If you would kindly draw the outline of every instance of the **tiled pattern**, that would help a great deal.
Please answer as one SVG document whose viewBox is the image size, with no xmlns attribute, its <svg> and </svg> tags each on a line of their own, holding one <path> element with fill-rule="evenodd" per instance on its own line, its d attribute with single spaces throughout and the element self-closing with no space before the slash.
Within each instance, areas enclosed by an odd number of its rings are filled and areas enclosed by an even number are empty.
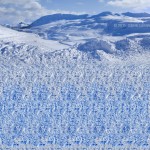
<svg viewBox="0 0 150 150">
<path fill-rule="evenodd" d="M 41 70 L 26 69 L 18 71 L 2 70 L 0 74 L 0 145 L 2 145 L 18 147 L 22 145 L 45 146 L 50 146 L 54 145 L 62 147 L 91 146 L 123 146 L 127 145 L 149 147 L 150 145 L 150 91 L 150 70 L 149 65 L 145 66 L 122 66 L 122 68 L 119 66 L 96 66 L 93 70 L 90 66 L 78 67 L 76 66 L 71 69 L 69 68 L 72 64 L 66 69 L 56 68 L 52 66 Z"/>
</svg>

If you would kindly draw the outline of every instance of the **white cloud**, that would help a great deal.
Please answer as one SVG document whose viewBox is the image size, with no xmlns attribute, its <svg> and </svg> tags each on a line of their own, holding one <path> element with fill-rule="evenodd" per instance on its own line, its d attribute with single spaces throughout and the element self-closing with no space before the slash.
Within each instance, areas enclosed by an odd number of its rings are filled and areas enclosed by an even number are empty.
<svg viewBox="0 0 150 150">
<path fill-rule="evenodd" d="M 107 3 L 108 4 L 114 6 L 125 8 L 129 8 L 133 10 L 140 10 L 138 11 L 147 10 L 149 7 L 150 9 L 150 0 L 112 0 Z"/>
<path fill-rule="evenodd" d="M 36 19 L 41 16 L 49 13 L 49 11 L 42 6 L 38 1 L 34 0 L 13 0 L 15 1 L 9 0 L 0 0 L 0 18 L 0 23 L 7 23 L 14 24 L 23 21 L 28 21 L 34 19 Z"/>
</svg>

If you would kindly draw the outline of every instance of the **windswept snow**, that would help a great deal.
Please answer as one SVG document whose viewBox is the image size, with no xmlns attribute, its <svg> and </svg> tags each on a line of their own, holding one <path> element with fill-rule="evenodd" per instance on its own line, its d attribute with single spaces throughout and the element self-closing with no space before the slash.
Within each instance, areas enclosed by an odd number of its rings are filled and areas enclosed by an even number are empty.
<svg viewBox="0 0 150 150">
<path fill-rule="evenodd" d="M 102 61 L 102 63 L 106 62 L 112 64 L 123 63 L 130 63 L 131 61 L 136 63 L 140 62 L 141 64 L 143 61 L 149 63 L 150 52 L 148 43 L 150 38 L 148 33 L 146 34 L 131 34 L 122 36 L 118 36 L 102 35 L 97 30 L 91 29 L 84 30 L 79 32 L 79 30 L 75 28 L 66 29 L 67 31 L 66 33 L 60 29 L 60 36 L 58 33 L 56 40 L 43 39 L 38 35 L 34 33 L 28 33 L 16 31 L 2 26 L 0 26 L 0 34 L 1 54 L 5 56 L 5 57 L 16 58 L 25 62 L 31 63 L 35 61 L 35 59 L 40 61 L 41 60 L 46 60 L 51 57 L 57 58 L 60 54 L 61 59 L 65 59 L 65 57 L 75 58 L 77 59 L 84 57 L 90 57 L 93 59 L 97 59 L 97 61 Z M 47 23 L 45 32 L 49 28 Z M 66 36 L 66 40 L 61 39 L 60 37 L 65 37 Z M 64 24 L 64 22 L 59 21 L 59 24 Z M 53 23 L 53 26 L 58 25 L 58 23 Z M 45 26 L 42 26 L 39 28 L 44 29 Z M 148 37 L 143 36 L 147 35 Z"/>
<path fill-rule="evenodd" d="M 61 50 L 66 49 L 69 47 L 65 45 L 58 42 L 59 41 L 49 40 L 45 40 L 39 37 L 38 35 L 30 33 L 20 32 L 10 29 L 6 28 L 7 27 L 0 26 L 0 40 L 10 42 L 12 41 L 19 44 L 20 43 L 25 43 L 25 44 L 34 46 L 40 48 L 38 49 L 42 51 L 40 52 L 46 52 L 44 51 L 53 52 L 57 50 Z"/>
</svg>

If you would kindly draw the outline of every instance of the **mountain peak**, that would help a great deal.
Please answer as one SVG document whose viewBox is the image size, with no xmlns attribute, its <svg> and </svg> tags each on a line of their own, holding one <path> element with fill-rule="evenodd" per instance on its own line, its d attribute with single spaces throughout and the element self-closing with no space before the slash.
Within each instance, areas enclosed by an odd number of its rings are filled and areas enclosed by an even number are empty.
<svg viewBox="0 0 150 150">
<path fill-rule="evenodd" d="M 113 15 L 113 13 L 109 11 L 104 11 L 106 12 L 102 12 L 96 15 L 94 15 L 90 18 L 101 17 L 108 16 L 109 15 Z"/>
<path fill-rule="evenodd" d="M 135 18 L 140 17 L 150 17 L 150 14 L 148 13 L 143 12 L 145 13 L 134 13 L 130 12 L 126 12 L 121 14 L 123 14 L 123 15 L 131 17 L 137 17 Z"/>
</svg>

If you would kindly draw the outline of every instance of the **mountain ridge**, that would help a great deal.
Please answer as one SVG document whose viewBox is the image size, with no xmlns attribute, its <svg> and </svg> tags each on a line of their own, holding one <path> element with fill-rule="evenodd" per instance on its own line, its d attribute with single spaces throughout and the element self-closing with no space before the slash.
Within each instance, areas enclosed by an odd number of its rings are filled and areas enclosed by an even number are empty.
<svg viewBox="0 0 150 150">
<path fill-rule="evenodd" d="M 31 23 L 28 27 L 33 27 L 42 25 L 57 21 L 62 20 L 70 20 L 85 19 L 99 18 L 111 15 L 120 16 L 124 15 L 122 16 L 124 16 L 136 18 L 146 17 L 150 17 L 150 14 L 148 13 L 134 13 L 130 12 L 120 13 L 115 13 L 108 11 L 104 11 L 106 12 L 102 12 L 98 14 L 93 15 L 85 14 L 78 15 L 74 14 L 61 14 L 61 13 L 49 15 L 43 16 L 36 20 Z"/>
</svg>

